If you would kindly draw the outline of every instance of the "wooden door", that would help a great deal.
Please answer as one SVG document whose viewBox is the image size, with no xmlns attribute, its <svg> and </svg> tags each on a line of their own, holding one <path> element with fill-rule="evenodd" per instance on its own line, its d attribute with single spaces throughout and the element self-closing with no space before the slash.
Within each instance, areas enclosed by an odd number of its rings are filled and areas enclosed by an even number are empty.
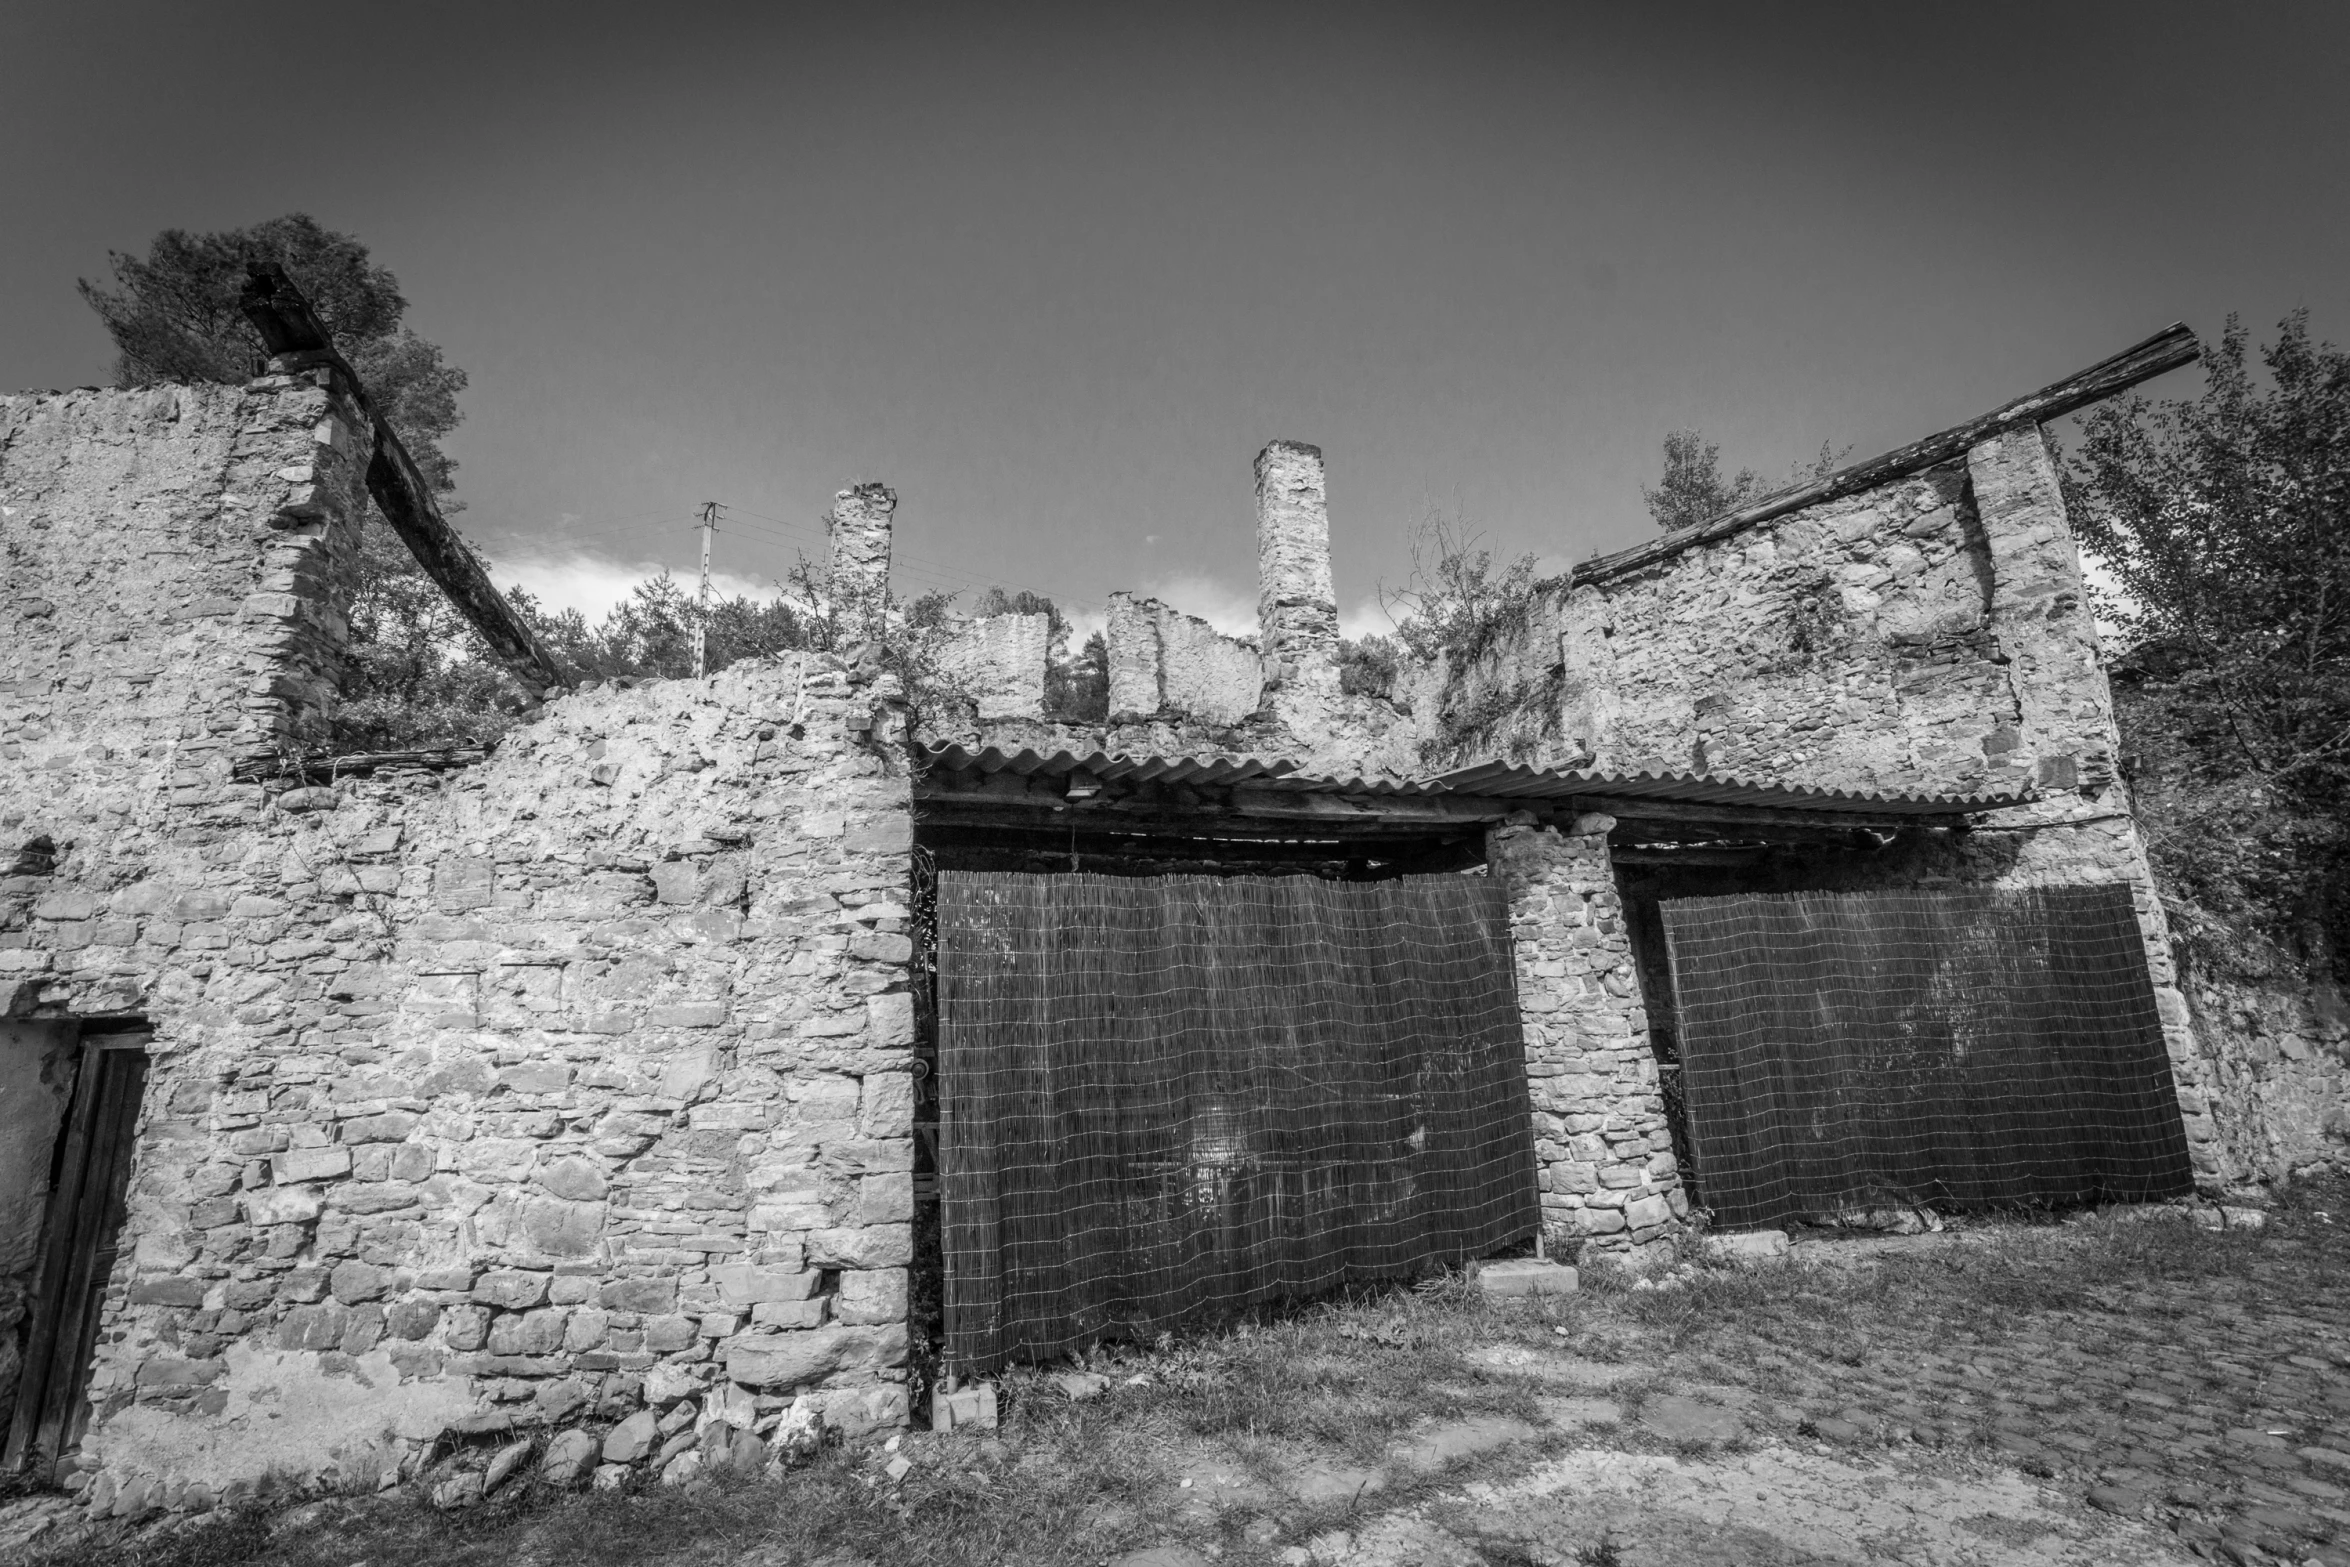
<svg viewBox="0 0 2350 1567">
<path fill-rule="evenodd" d="M 11 1429 L 0 1469 L 32 1469 L 43 1476 L 80 1441 L 89 1417 L 87 1386 L 106 1285 L 122 1243 L 135 1133 L 148 1066 L 146 1033 L 96 1035 L 85 1041 L 48 1207 L 24 1361 Z"/>
</svg>

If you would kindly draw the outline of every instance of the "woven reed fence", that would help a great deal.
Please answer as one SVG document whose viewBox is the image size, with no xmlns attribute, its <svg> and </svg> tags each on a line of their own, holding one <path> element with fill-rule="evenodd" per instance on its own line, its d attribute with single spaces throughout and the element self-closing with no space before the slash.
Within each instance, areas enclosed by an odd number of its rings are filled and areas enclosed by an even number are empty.
<svg viewBox="0 0 2350 1567">
<path fill-rule="evenodd" d="M 948 1363 L 963 1371 L 1053 1355 L 1109 1336 L 1144 1336 L 1276 1298 L 1304 1296 L 1479 1256 L 1531 1235 L 1538 1221 L 1522 1041 L 1502 888 L 1485 877 L 1439 876 L 1354 884 L 1303 877 L 1126 877 L 943 872 L 938 883 L 942 1238 Z"/>
<path fill-rule="evenodd" d="M 1893 1203 L 1962 1210 L 2156 1199 L 2190 1190 L 2189 1159 L 2141 933 L 2127 886 L 2095 885 L 2031 889 L 1760 895 L 1668 901 L 1661 905 L 1678 1007 L 1683 1089 L 1699 1197 L 1723 1227 L 1763 1225 Z"/>
</svg>

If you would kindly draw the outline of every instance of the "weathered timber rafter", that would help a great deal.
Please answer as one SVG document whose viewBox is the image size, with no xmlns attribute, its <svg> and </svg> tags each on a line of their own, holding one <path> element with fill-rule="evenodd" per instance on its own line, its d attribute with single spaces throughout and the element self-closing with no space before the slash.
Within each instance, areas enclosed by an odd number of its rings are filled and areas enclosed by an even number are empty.
<svg viewBox="0 0 2350 1567">
<path fill-rule="evenodd" d="M 248 263 L 249 277 L 239 303 L 272 355 L 273 368 L 289 371 L 325 364 L 335 370 L 373 426 L 374 454 L 366 476 L 367 487 L 384 515 L 423 568 L 535 700 L 546 687 L 569 684 L 570 676 L 494 585 L 480 561 L 440 513 L 429 486 L 306 300 L 278 263 Z"/>
<path fill-rule="evenodd" d="M 1568 578 L 1571 585 L 1591 584 L 1651 566 L 1696 546 L 1722 539 L 1802 508 L 1855 493 L 1949 461 L 2002 430 L 2057 418 L 2197 360 L 2200 350 L 2193 332 L 2176 322 L 2146 340 L 2087 369 L 1983 415 L 1899 449 L 1765 498 L 1753 505 L 1692 528 L 1574 567 Z"/>
<path fill-rule="evenodd" d="M 1393 866 L 1438 861 L 1454 865 L 1483 857 L 1482 834 L 1463 839 L 1414 837 L 1377 840 L 1272 839 L 1110 831 L 1097 828 L 1013 828 L 957 822 L 941 823 L 920 823 L 921 844 L 934 852 L 1019 852 L 1053 857 L 1073 854 L 1081 858 L 1198 864 L 1324 865 L 1369 862 Z"/>
<path fill-rule="evenodd" d="M 323 753 L 293 756 L 263 755 L 243 758 L 234 764 L 231 775 L 240 782 L 275 778 L 296 779 L 313 783 L 366 774 L 385 768 L 408 767 L 437 771 L 470 766 L 487 759 L 489 747 L 469 746 L 362 753 Z"/>
<path fill-rule="evenodd" d="M 1803 809 L 1784 807 L 1713 804 L 1595 795 L 1579 795 L 1547 802 L 1570 812 L 1607 814 L 1624 821 L 1686 823 L 1744 830 L 1755 829 L 1865 830 L 1897 832 L 1906 829 L 1962 828 L 1967 822 L 1963 815 Z M 1513 800 L 1493 803 L 1522 806 L 1529 802 Z"/>
<path fill-rule="evenodd" d="M 1616 818 L 1625 830 L 1659 829 L 1677 837 L 1702 829 L 1710 836 L 1743 836 L 1787 842 L 1857 843 L 1863 834 L 1963 827 L 1962 817 L 1718 805 L 1593 796 L 1538 800 L 1430 796 L 1358 797 L 1235 790 L 1229 803 L 1202 798 L 1186 805 L 1102 797 L 1078 801 L 1053 793 L 990 789 L 947 793 L 917 788 L 913 805 L 918 821 L 1012 828 L 1196 834 L 1202 836 L 1335 841 L 1424 836 L 1478 830 L 1521 813 L 1564 828 L 1579 814 L 1604 814 Z"/>
</svg>

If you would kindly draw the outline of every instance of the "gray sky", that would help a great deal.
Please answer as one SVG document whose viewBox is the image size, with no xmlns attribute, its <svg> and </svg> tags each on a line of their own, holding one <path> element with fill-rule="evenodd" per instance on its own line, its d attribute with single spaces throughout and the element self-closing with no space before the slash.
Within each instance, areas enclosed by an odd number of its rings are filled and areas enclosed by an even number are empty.
<svg viewBox="0 0 2350 1567">
<path fill-rule="evenodd" d="M 754 584 L 784 570 L 838 487 L 876 477 L 900 492 L 901 590 L 1002 581 L 1092 606 L 1117 586 L 1167 591 L 1188 609 L 1242 616 L 1254 585 L 1249 461 L 1267 438 L 1312 440 L 1329 454 L 1338 589 L 1350 620 L 1409 571 L 1408 534 L 1433 505 L 1553 565 L 1649 535 L 1638 493 L 1670 428 L 1700 427 L 1737 463 L 1777 473 L 1830 439 L 1864 457 L 1989 408 L 2181 319 L 2212 336 L 2232 309 L 2259 328 L 2306 304 L 2320 336 L 2350 337 L 2350 8 L 2338 6 L 1283 6 L 203 6 L 82 2 L 14 10 L 0 38 L 0 126 L 11 168 L 0 252 L 0 385 L 39 388 L 104 380 L 110 347 L 72 285 L 164 227 L 228 228 L 298 208 L 364 239 L 403 282 L 412 324 L 473 376 L 456 439 L 464 529 L 502 566 L 570 598 L 607 596 L 649 561 L 691 568 L 697 503 L 732 506 L 719 563 Z"/>
</svg>

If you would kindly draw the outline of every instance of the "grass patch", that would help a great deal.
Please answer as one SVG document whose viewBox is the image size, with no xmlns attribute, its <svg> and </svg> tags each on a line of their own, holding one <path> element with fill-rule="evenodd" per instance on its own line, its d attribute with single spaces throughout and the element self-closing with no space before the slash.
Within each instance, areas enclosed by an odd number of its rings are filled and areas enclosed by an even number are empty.
<svg viewBox="0 0 2350 1567">
<path fill-rule="evenodd" d="M 1317 1530 L 1348 1526 L 1576 1445 L 1659 1446 L 1635 1425 L 1558 1432 L 1421 1475 L 1390 1466 L 1382 1490 L 1315 1501 L 1266 1500 L 1285 1530 L 1275 1545 L 1248 1542 L 1240 1532 L 1259 1507 L 1204 1508 L 1204 1493 L 1175 1484 L 1182 1471 L 1220 1465 L 1253 1476 L 1271 1499 L 1306 1466 L 1380 1468 L 1421 1423 L 1497 1415 L 1544 1428 L 1545 1364 L 1618 1362 L 1637 1372 L 1606 1392 L 1632 1413 L 1649 1388 L 1714 1380 L 1834 1411 L 1840 1398 L 1942 1401 L 1907 1376 L 1919 1358 L 2051 1331 L 2094 1356 L 2106 1348 L 2108 1320 L 2238 1298 L 2262 1306 L 2307 1298 L 2311 1279 L 2342 1276 L 2350 1258 L 2349 1189 L 2338 1183 L 2296 1187 L 2262 1232 L 2212 1232 L 2171 1220 L 1972 1225 L 1934 1245 L 1779 1265 L 1692 1265 L 1671 1288 L 1637 1289 L 1594 1272 L 1582 1294 L 1495 1304 L 1456 1278 L 1434 1288 L 1367 1290 L 1153 1346 L 1103 1346 L 1082 1364 L 1111 1378 L 1107 1395 L 1073 1403 L 1041 1367 L 1003 1377 L 1004 1429 L 989 1436 L 907 1436 L 911 1473 L 892 1484 L 876 1445 L 835 1446 L 784 1478 L 571 1494 L 524 1488 L 467 1511 L 439 1513 L 414 1490 L 225 1514 L 190 1527 L 84 1539 L 33 1553 L 29 1567 L 631 1567 L 991 1567 L 1004 1562 L 1076 1567 L 1169 1539 L 1220 1546 L 1225 1564 L 1261 1563 Z M 1824 1259 L 1840 1242 L 1798 1248 Z"/>
<path fill-rule="evenodd" d="M 1227 1560 L 1249 1560 L 1238 1510 L 1217 1523 L 1180 1521 L 1179 1471 L 1207 1459 L 1258 1473 L 1272 1491 L 1303 1458 L 1377 1467 L 1393 1444 L 1423 1420 L 1494 1414 L 1540 1424 L 1538 1400 L 1522 1379 L 1496 1375 L 1470 1352 L 1517 1335 L 1555 1345 L 1546 1317 L 1494 1306 L 1457 1283 L 1436 1289 L 1365 1291 L 1158 1348 L 1102 1347 L 1082 1363 L 1112 1378 L 1109 1394 L 1073 1403 L 1050 1378 L 1056 1368 L 1019 1368 L 1002 1377 L 1004 1428 L 991 1437 L 908 1435 L 901 1449 L 916 1465 L 901 1484 L 888 1482 L 877 1446 L 833 1447 L 783 1478 L 568 1494 L 531 1487 L 468 1510 L 443 1514 L 410 1489 L 377 1498 L 327 1500 L 280 1512 L 247 1511 L 128 1541 L 89 1539 L 36 1558 L 38 1567 L 523 1567 L 851 1567 L 977 1567 L 1002 1563 L 1085 1564 L 1173 1536 L 1224 1544 Z M 1280 1507 L 1289 1538 L 1350 1523 L 1460 1478 L 1474 1460 L 1428 1477 L 1393 1474 L 1371 1495 Z"/>
</svg>

